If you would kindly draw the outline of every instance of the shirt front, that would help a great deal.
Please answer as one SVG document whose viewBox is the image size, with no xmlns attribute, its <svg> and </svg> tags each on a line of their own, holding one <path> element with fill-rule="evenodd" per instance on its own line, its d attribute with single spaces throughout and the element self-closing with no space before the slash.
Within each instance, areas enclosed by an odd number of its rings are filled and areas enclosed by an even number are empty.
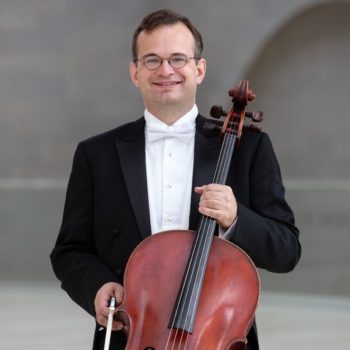
<svg viewBox="0 0 350 350">
<path fill-rule="evenodd" d="M 146 168 L 151 228 L 152 234 L 162 231 L 177 229 L 183 229 L 187 230 L 189 227 L 189 220 L 192 189 L 192 179 L 194 154 L 195 132 L 196 125 L 195 120 L 198 114 L 198 109 L 195 104 L 192 109 L 170 126 L 164 123 L 146 110 L 144 115 L 146 122 L 145 135 Z"/>
</svg>

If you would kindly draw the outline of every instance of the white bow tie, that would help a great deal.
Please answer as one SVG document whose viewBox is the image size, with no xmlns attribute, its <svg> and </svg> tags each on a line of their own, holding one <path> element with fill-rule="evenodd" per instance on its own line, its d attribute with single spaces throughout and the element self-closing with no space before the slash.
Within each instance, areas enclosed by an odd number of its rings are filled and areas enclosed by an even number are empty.
<svg viewBox="0 0 350 350">
<path fill-rule="evenodd" d="M 176 126 L 178 125 L 168 126 L 152 123 L 146 126 L 146 131 L 148 138 L 148 140 L 152 142 L 168 138 L 176 138 L 179 140 L 188 144 L 194 136 L 194 128 L 187 124 Z"/>
</svg>

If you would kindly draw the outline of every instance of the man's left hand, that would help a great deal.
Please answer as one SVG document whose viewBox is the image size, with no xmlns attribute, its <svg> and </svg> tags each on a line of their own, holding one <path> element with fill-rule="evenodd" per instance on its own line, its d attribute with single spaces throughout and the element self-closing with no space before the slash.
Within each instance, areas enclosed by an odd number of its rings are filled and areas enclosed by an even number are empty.
<svg viewBox="0 0 350 350">
<path fill-rule="evenodd" d="M 216 220 L 219 225 L 224 229 L 229 228 L 237 218 L 237 203 L 234 195 L 232 191 L 231 187 L 225 185 L 217 184 L 210 184 L 202 186 L 198 187 L 195 187 L 195 192 L 201 195 L 199 205 L 199 212 L 202 214 L 212 218 Z"/>
</svg>

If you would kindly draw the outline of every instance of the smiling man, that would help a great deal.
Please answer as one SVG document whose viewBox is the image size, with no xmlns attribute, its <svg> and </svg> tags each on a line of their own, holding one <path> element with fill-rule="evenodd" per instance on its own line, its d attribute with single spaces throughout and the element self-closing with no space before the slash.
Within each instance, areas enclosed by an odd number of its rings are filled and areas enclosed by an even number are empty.
<svg viewBox="0 0 350 350">
<path fill-rule="evenodd" d="M 206 62 L 197 52 L 194 38 L 191 32 L 185 24 L 179 22 L 172 25 L 158 27 L 151 31 L 141 31 L 136 40 L 136 50 L 134 60 L 130 65 L 130 73 L 133 83 L 139 88 L 143 98 L 145 106 L 149 112 L 168 125 L 171 125 L 194 107 L 197 87 L 204 79 L 206 67 Z"/>
<path fill-rule="evenodd" d="M 198 112 L 196 101 L 197 86 L 205 79 L 206 62 L 202 55 L 203 45 L 201 35 L 186 17 L 168 10 L 160 10 L 146 16 L 134 33 L 132 48 L 133 57 L 129 68 L 132 82 L 140 90 L 145 106 L 144 116 L 138 120 L 80 142 L 75 154 L 67 192 L 62 225 L 51 258 L 54 271 L 70 297 L 96 319 L 96 327 L 93 350 L 103 349 L 108 312 L 108 302 L 114 296 L 119 304 L 124 298 L 123 277 L 126 264 L 135 247 L 145 238 L 160 231 L 175 229 L 196 230 L 201 213 L 215 219 L 218 227 L 217 234 L 223 239 L 229 240 L 244 250 L 258 267 L 275 272 L 288 272 L 294 268 L 300 257 L 299 231 L 294 224 L 294 215 L 286 202 L 279 166 L 270 141 L 265 133 L 248 130 L 243 134 L 238 151 L 234 154 L 226 186 L 211 183 L 220 146 L 219 138 L 204 129 L 204 119 Z M 126 341 L 122 322 L 114 320 L 111 342 L 111 350 L 124 349 Z M 258 346 L 255 322 L 249 331 L 246 349 L 257 350 Z"/>
</svg>

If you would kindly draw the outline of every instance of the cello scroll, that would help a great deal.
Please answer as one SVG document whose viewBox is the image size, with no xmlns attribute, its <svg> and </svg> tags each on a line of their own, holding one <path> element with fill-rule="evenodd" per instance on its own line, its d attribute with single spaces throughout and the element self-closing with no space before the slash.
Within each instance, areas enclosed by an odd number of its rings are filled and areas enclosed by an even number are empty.
<svg viewBox="0 0 350 350">
<path fill-rule="evenodd" d="M 249 82 L 245 80 L 241 80 L 237 86 L 229 90 L 228 94 L 232 99 L 233 104 L 229 111 L 225 111 L 222 106 L 216 105 L 212 106 L 210 112 L 211 117 L 218 119 L 225 116 L 225 121 L 223 122 L 215 123 L 207 122 L 205 127 L 208 129 L 220 128 L 222 137 L 227 132 L 235 134 L 238 139 L 240 139 L 245 118 L 250 118 L 253 122 L 258 123 L 263 120 L 263 112 L 261 111 L 246 112 L 245 110 L 248 102 L 254 101 L 256 96 L 249 87 Z"/>
</svg>

